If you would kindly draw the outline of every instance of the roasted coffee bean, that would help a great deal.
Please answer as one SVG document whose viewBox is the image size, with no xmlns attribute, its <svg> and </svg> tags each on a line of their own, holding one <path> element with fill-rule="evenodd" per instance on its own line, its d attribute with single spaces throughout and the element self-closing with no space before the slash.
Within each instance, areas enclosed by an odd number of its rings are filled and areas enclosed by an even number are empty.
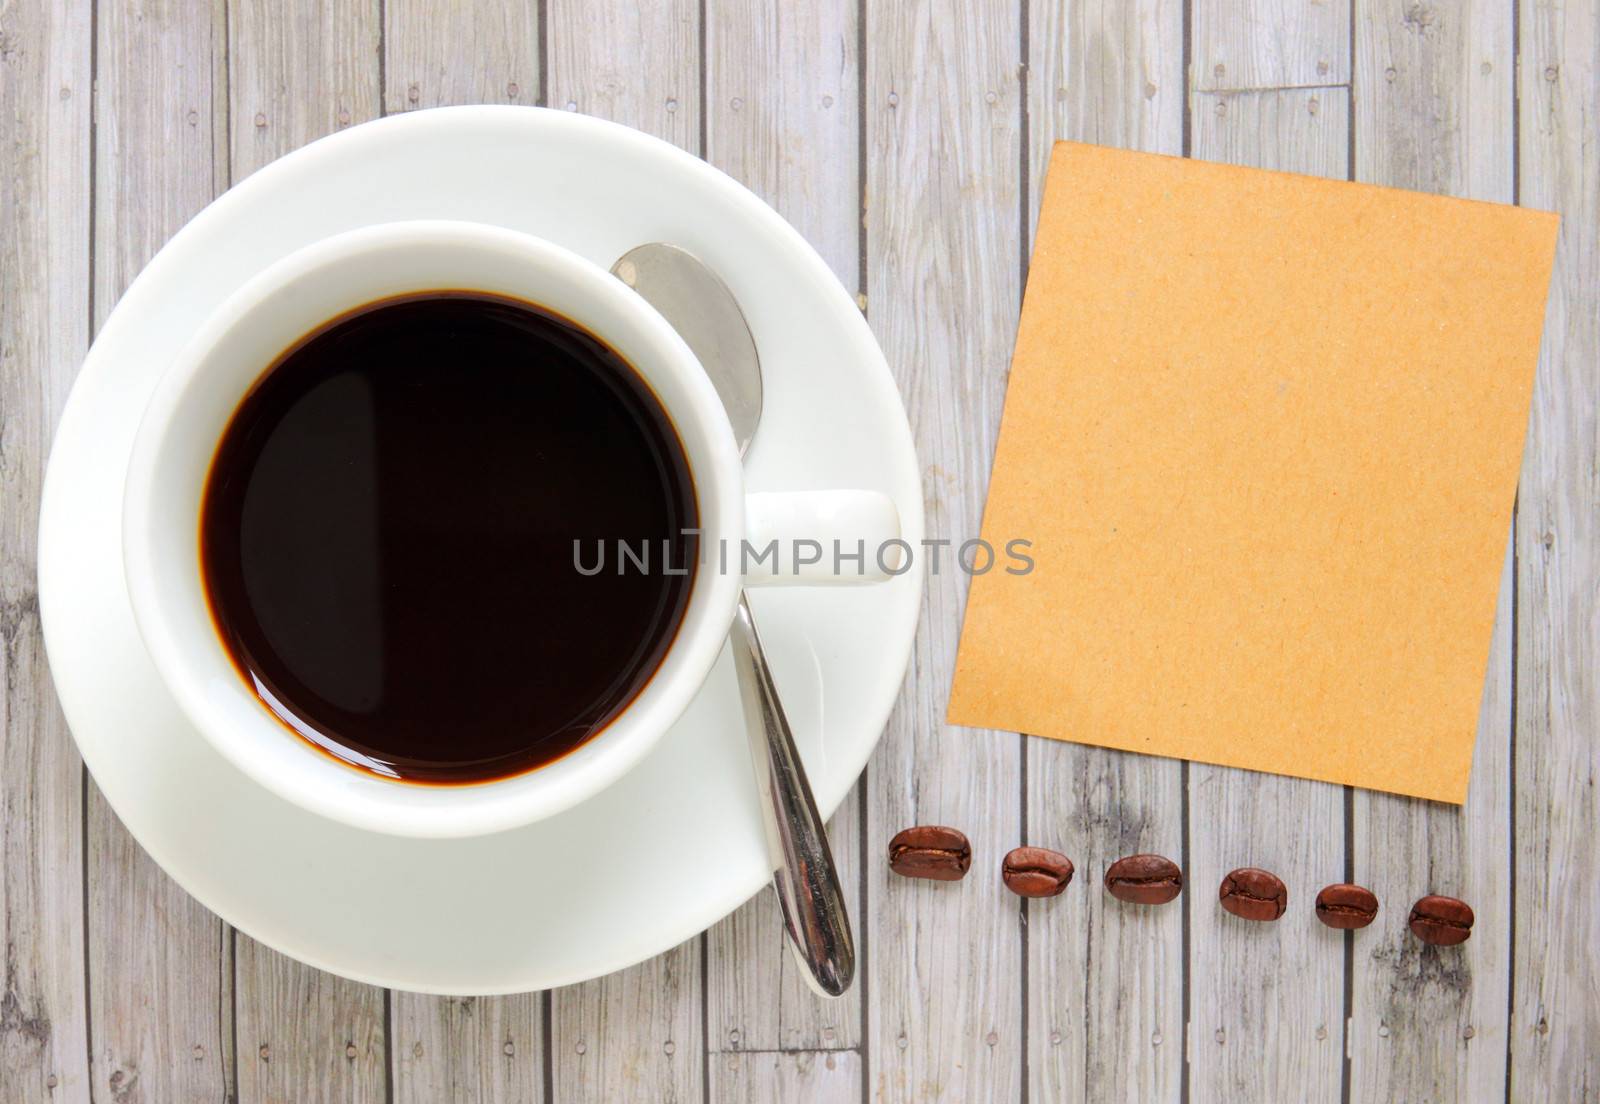
<svg viewBox="0 0 1600 1104">
<path fill-rule="evenodd" d="M 1284 913 L 1287 902 L 1287 890 L 1281 879 L 1267 871 L 1255 868 L 1240 868 L 1229 873 L 1222 881 L 1219 892 L 1220 903 L 1226 911 L 1243 919 L 1255 921 L 1275 921 Z"/>
<path fill-rule="evenodd" d="M 1429 895 L 1421 898 L 1412 907 L 1408 922 L 1410 929 L 1417 938 L 1432 945 L 1451 946 L 1465 942 L 1469 937 L 1475 919 L 1473 910 L 1461 900 L 1447 896 Z"/>
<path fill-rule="evenodd" d="M 1119 859 L 1108 868 L 1104 877 L 1105 888 L 1114 897 L 1125 902 L 1140 904 L 1161 904 L 1173 900 L 1182 892 L 1183 878 L 1180 868 L 1170 860 L 1160 855 L 1138 854 Z"/>
<path fill-rule="evenodd" d="M 1362 886 L 1341 883 L 1329 885 L 1320 891 L 1315 901 L 1315 911 L 1318 919 L 1331 928 L 1340 929 L 1361 929 L 1372 923 L 1376 916 L 1379 906 L 1378 899 L 1371 891 Z"/>
<path fill-rule="evenodd" d="M 971 862 L 971 848 L 967 837 L 957 829 L 941 826 L 916 826 L 897 833 L 889 842 L 888 857 L 891 869 L 902 876 L 947 881 L 959 880 L 967 873 Z"/>
<path fill-rule="evenodd" d="M 1074 866 L 1070 859 L 1056 851 L 1042 848 L 1025 846 L 1014 849 L 1005 856 L 1002 866 L 1002 877 L 1005 884 L 1011 891 L 1023 897 L 1035 898 L 1054 897 L 1066 889 L 1074 873 Z"/>
</svg>

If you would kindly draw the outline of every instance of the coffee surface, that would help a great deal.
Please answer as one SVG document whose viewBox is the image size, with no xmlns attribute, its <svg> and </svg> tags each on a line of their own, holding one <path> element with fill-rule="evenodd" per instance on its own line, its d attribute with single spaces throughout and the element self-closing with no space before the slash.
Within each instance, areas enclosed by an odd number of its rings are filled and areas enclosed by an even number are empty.
<svg viewBox="0 0 1600 1104">
<path fill-rule="evenodd" d="M 212 463 L 201 518 L 201 561 L 214 622 L 236 665 L 269 709 L 306 740 L 350 763 L 381 774 L 420 782 L 469 783 L 520 773 L 559 758 L 601 731 L 644 687 L 670 645 L 688 602 L 697 550 L 697 506 L 682 445 L 654 395 L 624 360 L 584 329 L 529 304 L 471 292 L 439 292 L 376 303 L 335 320 L 300 342 L 266 373 L 234 414 Z M 616 554 L 619 541 L 647 554 L 648 571 Z M 602 546 L 609 552 L 598 574 L 578 571 L 574 542 L 591 570 Z"/>
</svg>

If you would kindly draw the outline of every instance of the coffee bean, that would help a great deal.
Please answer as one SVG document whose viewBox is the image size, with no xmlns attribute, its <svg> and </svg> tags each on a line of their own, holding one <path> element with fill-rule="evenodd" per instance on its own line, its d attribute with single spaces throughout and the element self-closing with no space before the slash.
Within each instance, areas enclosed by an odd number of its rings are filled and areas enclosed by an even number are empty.
<svg viewBox="0 0 1600 1104">
<path fill-rule="evenodd" d="M 1417 938 L 1432 945 L 1451 946 L 1465 942 L 1469 937 L 1475 919 L 1473 910 L 1461 900 L 1447 896 L 1429 895 L 1421 898 L 1412 907 L 1408 921 L 1409 928 Z"/>
<path fill-rule="evenodd" d="M 1267 871 L 1255 868 L 1240 868 L 1228 874 L 1221 883 L 1219 896 L 1222 907 L 1230 913 L 1243 919 L 1255 921 L 1275 921 L 1284 913 L 1287 902 L 1287 890 L 1281 879 Z"/>
<path fill-rule="evenodd" d="M 1330 885 L 1320 891 L 1315 901 L 1315 911 L 1318 919 L 1331 928 L 1348 930 L 1364 928 L 1373 922 L 1379 909 L 1378 899 L 1371 891 L 1362 886 L 1341 883 Z"/>
<path fill-rule="evenodd" d="M 1002 866 L 1002 878 L 1008 888 L 1020 896 L 1034 898 L 1054 897 L 1066 889 L 1074 873 L 1074 866 L 1070 859 L 1056 851 L 1042 848 L 1024 846 L 1014 849 L 1005 856 Z"/>
<path fill-rule="evenodd" d="M 902 876 L 947 881 L 959 880 L 967 873 L 971 862 L 971 848 L 967 837 L 957 829 L 941 826 L 916 826 L 897 833 L 889 842 L 888 857 L 891 869 Z"/>
<path fill-rule="evenodd" d="M 1138 854 L 1119 859 L 1108 868 L 1104 877 L 1105 888 L 1114 897 L 1125 902 L 1139 904 L 1163 904 L 1176 898 L 1182 891 L 1183 878 L 1180 868 L 1170 860 L 1160 855 Z"/>
</svg>

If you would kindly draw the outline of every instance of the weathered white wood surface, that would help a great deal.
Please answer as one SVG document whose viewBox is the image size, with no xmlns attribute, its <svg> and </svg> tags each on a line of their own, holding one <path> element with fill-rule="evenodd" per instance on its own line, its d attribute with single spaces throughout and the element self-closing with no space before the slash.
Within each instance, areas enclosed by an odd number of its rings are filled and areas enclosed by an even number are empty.
<svg viewBox="0 0 1600 1104">
<path fill-rule="evenodd" d="M 1012 1100 L 1023 1092 L 1023 907 L 999 885 L 999 862 L 1023 833 L 1021 736 L 948 727 L 944 716 L 967 580 L 951 567 L 951 549 L 978 532 L 1021 295 L 1022 104 L 1020 8 L 1011 4 L 888 0 L 866 5 L 865 172 L 867 312 L 904 397 L 922 465 L 927 539 L 951 541 L 936 572 L 929 557 L 921 620 L 903 694 L 867 772 L 869 861 L 867 872 L 867 1063 L 872 1099 L 890 1102 Z M 973 869 L 962 882 L 938 883 L 889 875 L 881 850 L 893 832 L 915 823 L 953 824 L 971 837 Z"/>
<path fill-rule="evenodd" d="M 531 993 L 504 997 L 433 997 L 397 991 L 393 993 L 389 1042 L 394 1065 L 394 1101 L 398 1104 L 536 1104 L 544 1098 L 543 996 Z"/>
<path fill-rule="evenodd" d="M 0 279 L 0 936 L 0 1100 L 181 1104 L 191 1101 L 861 1101 L 1341 1099 L 1600 1101 L 1600 749 L 1600 241 L 1600 20 L 1597 0 L 1356 0 L 1049 0 L 835 0 L 779 6 L 747 0 L 469 0 L 444 6 L 419 0 L 39 0 L 0 6 Z M 610 978 L 552 993 L 477 1000 L 383 993 L 308 969 L 235 934 L 181 893 L 135 845 L 81 771 L 64 732 L 38 644 L 33 531 L 46 440 L 89 335 L 148 257 L 220 188 L 305 141 L 388 110 L 539 100 L 618 119 L 671 139 L 742 179 L 793 221 L 862 300 L 906 397 L 923 462 L 930 538 L 976 533 L 1044 165 L 1056 137 L 1281 167 L 1557 209 L 1566 215 L 1469 802 L 1464 810 L 943 725 L 942 717 L 966 582 L 947 572 L 930 580 L 913 668 L 883 746 L 832 824 L 862 947 L 863 983 L 847 1000 L 824 1005 L 801 988 L 766 896 L 677 950 Z M 958 886 L 913 885 L 884 873 L 885 839 L 913 820 L 958 823 L 975 841 L 974 873 Z M 1191 890 L 1167 910 L 1123 910 L 1098 888 L 1106 861 L 1145 848 L 1187 859 Z M 998 886 L 998 857 L 1022 839 L 1067 850 L 1080 872 L 1065 898 L 1023 906 Z M 1291 916 L 1251 929 L 1218 912 L 1214 887 L 1227 868 L 1253 862 L 1275 868 L 1291 886 Z M 1402 929 L 1411 898 L 1433 889 L 1464 895 L 1480 925 L 1463 949 L 1424 951 Z M 1382 895 L 1380 922 L 1350 938 L 1323 931 L 1308 915 L 1316 888 L 1350 874 Z"/>
<path fill-rule="evenodd" d="M 703 1099 L 705 1086 L 704 979 L 705 936 L 698 937 L 655 959 L 606 978 L 553 992 L 550 1013 L 553 1099 L 682 1104 Z M 551 105 L 605 117 L 650 132 L 695 153 L 702 152 L 700 11 L 693 0 L 668 0 L 646 5 L 627 0 L 552 0 L 548 12 L 548 97 Z"/>
<path fill-rule="evenodd" d="M 542 995 L 450 999 L 396 991 L 389 996 L 389 1045 L 395 1101 L 401 1104 L 470 1104 L 481 1101 L 528 1104 L 544 1100 L 546 1000 Z M 382 102 L 386 113 L 467 103 L 538 103 L 544 69 L 536 7 L 507 0 L 472 0 L 443 5 L 422 0 L 385 0 L 381 33 Z"/>
<path fill-rule="evenodd" d="M 705 15 L 705 158 L 749 187 L 792 222 L 818 250 L 847 289 L 859 293 L 861 228 L 858 159 L 860 132 L 857 0 L 822 0 L 796 5 L 762 5 L 740 0 L 707 0 Z M 842 1060 L 831 1053 L 858 1047 L 862 1036 L 862 988 L 837 1001 L 822 1001 L 810 991 L 785 943 L 776 896 L 764 891 L 706 935 L 706 1020 L 712 1084 L 741 1085 L 730 1093 L 755 1093 L 795 1072 L 795 1083 L 839 1100 L 861 1099 L 860 1062 Z M 862 791 L 858 783 L 828 824 L 830 839 L 852 919 L 861 917 Z M 744 1052 L 749 1059 L 729 1064 L 721 1052 Z M 830 1052 L 813 1063 L 806 1054 L 816 1051 Z M 752 1052 L 787 1052 L 767 1059 Z"/>
<path fill-rule="evenodd" d="M 384 0 L 384 103 L 387 114 L 420 108 L 476 103 L 539 104 L 544 66 L 540 45 L 538 5 L 507 0 L 459 0 L 445 5 L 433 0 Z"/>
<path fill-rule="evenodd" d="M 658 0 L 650 5 L 620 0 L 547 0 L 548 106 L 592 114 L 630 125 L 696 153 L 701 152 L 701 16 L 696 0 Z"/>
<path fill-rule="evenodd" d="M 1362 791 L 1354 792 L 1351 829 L 1353 879 L 1371 888 L 1385 904 L 1381 922 L 1351 936 L 1353 978 L 1350 1011 L 1351 1100 L 1497 1100 L 1505 1097 L 1510 936 L 1510 794 L 1512 565 L 1508 548 L 1467 803 L 1463 808 Z M 1363 181 L 1500 202 L 1514 199 L 1513 99 L 1514 61 L 1512 12 L 1506 4 L 1477 2 L 1420 8 L 1407 0 L 1368 5 L 1356 25 L 1355 62 L 1356 102 L 1354 176 Z M 1411 901 L 1425 892 L 1448 893 L 1470 901 L 1481 916 L 1508 919 L 1481 925 L 1467 944 L 1451 949 L 1424 948 L 1399 924 Z"/>
<path fill-rule="evenodd" d="M 1346 951 L 1344 938 L 1315 921 L 1307 907 L 1323 884 L 1346 880 L 1346 807 L 1340 787 L 1194 763 L 1188 770 L 1190 848 L 1185 899 L 1190 923 L 1190 1089 L 1194 1100 L 1290 1098 L 1310 1102 L 1338 1102 L 1344 1078 Z M 1190 100 L 1193 157 L 1341 178 L 1348 174 L 1349 88 L 1345 87 L 1260 88 L 1261 72 L 1277 81 L 1312 84 L 1300 70 L 1313 59 L 1334 59 L 1320 83 L 1343 72 L 1350 26 L 1347 3 L 1260 5 L 1195 0 L 1196 76 L 1208 72 L 1225 91 L 1197 91 Z M 1217 905 L 1218 886 L 1230 869 L 1257 866 L 1277 873 L 1288 887 L 1288 913 L 1277 923 L 1261 924 L 1234 918 Z M 1287 75 L 1261 61 L 1271 57 L 1291 65 Z M 1254 67 L 1223 58 L 1256 59 Z"/>
<path fill-rule="evenodd" d="M 270 0 L 232 0 L 228 5 L 229 184 L 239 181 L 279 156 L 325 135 L 380 115 L 379 63 L 380 49 L 379 0 L 316 0 L 299 19 L 284 18 L 283 6 Z"/>
<path fill-rule="evenodd" d="M 84 856 L 82 767 L 51 689 L 39 625 L 35 536 L 46 445 L 89 336 L 91 79 L 90 10 L 86 0 L 0 14 L 0 246 L 0 945 L 5 951 L 0 988 L 0 1087 L 0 1094 L 80 1104 L 89 1099 L 82 878 Z"/>
<path fill-rule="evenodd" d="M 86 824 L 87 958 L 91 1100 L 136 1102 L 220 1100 L 233 1092 L 233 963 L 231 931 L 175 885 L 136 844 L 95 787 L 90 785 Z M 95 138 L 92 201 L 94 325 L 98 330 L 123 290 L 159 247 L 227 185 L 227 86 L 226 13 L 220 4 L 172 3 L 155 5 L 100 4 L 95 10 Z"/>
<path fill-rule="evenodd" d="M 1061 850 L 1077 863 L 1076 883 L 1063 899 L 1027 904 L 1027 1061 L 1029 1100 L 1094 1104 L 1116 1100 L 1139 1104 L 1179 1101 L 1184 1073 L 1185 914 L 1182 901 L 1157 908 L 1124 905 L 1103 892 L 1099 882 L 1110 863 L 1125 855 L 1155 851 L 1181 861 L 1184 843 L 1183 767 L 1179 762 L 1042 739 L 1026 740 L 1028 842 Z M 1184 8 L 1174 0 L 1141 0 L 1137 3 L 1031 4 L 1027 60 L 1029 191 L 1023 237 L 1031 242 L 1052 143 L 1064 138 L 1176 155 L 1184 152 Z"/>
<path fill-rule="evenodd" d="M 1600 5 L 1526 0 L 1519 5 L 1518 178 L 1521 203 L 1564 213 L 1521 482 L 1517 526 L 1515 724 L 1511 781 L 1514 885 L 1509 1098 L 1521 1101 L 1600 1100 L 1600 848 L 1600 495 L 1600 111 Z"/>
<path fill-rule="evenodd" d="M 729 1104 L 826 1104 L 860 1099 L 863 1078 L 861 1054 L 857 1051 L 804 1050 L 791 1052 L 759 1051 L 718 1053 L 710 1056 L 710 1099 Z"/>
<path fill-rule="evenodd" d="M 236 937 L 236 979 L 237 1099 L 243 1104 L 275 1104 L 280 1101 L 367 1104 L 386 1100 L 388 1059 L 383 991 L 300 965 L 238 933 Z"/>
<path fill-rule="evenodd" d="M 1193 79 L 1196 89 L 1217 92 L 1349 85 L 1351 0 L 1191 0 L 1193 32 Z M 1426 10 L 1428 5 L 1412 4 L 1416 8 Z"/>
<path fill-rule="evenodd" d="M 229 173 L 233 183 L 289 151 L 326 134 L 379 115 L 378 62 L 379 30 L 377 0 L 322 0 L 302 20 L 285 20 L 278 5 L 262 0 L 237 0 L 229 5 Z M 243 1104 L 283 1101 L 376 1104 L 385 1099 L 388 1083 L 385 992 L 309 968 L 236 932 L 234 966 L 238 1100 Z"/>
</svg>

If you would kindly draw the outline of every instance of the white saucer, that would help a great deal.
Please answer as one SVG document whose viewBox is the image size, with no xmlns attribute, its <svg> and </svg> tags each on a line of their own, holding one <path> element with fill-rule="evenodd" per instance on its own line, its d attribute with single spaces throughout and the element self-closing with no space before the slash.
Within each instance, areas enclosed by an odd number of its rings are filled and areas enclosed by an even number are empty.
<svg viewBox="0 0 1600 1104">
<path fill-rule="evenodd" d="M 924 526 L 918 469 L 905 414 L 885 362 L 852 298 L 795 230 L 733 180 L 668 144 L 619 126 L 560 111 L 474 106 L 398 115 L 321 140 L 261 170 L 217 200 L 174 237 L 129 288 L 91 349 L 59 424 L 45 486 L 39 547 L 41 612 L 55 682 L 83 757 L 117 814 L 156 861 L 195 898 L 255 939 L 317 967 L 376 984 L 421 991 L 484 994 L 542 989 L 605 974 L 665 950 L 705 929 L 764 886 L 770 874 L 731 662 L 725 651 L 703 692 L 654 753 L 622 781 L 573 811 L 525 828 L 477 840 L 409 840 L 369 834 L 309 815 L 250 782 L 186 725 L 153 669 L 136 632 L 121 574 L 120 517 L 123 475 L 137 422 L 158 375 L 189 334 L 224 296 L 268 263 L 320 237 L 366 224 L 417 217 L 474 219 L 544 235 L 604 265 L 641 241 L 670 240 L 699 254 L 730 283 L 755 331 L 765 371 L 766 413 L 746 466 L 752 490 L 865 487 L 891 494 L 914 547 Z M 867 760 L 898 692 L 915 635 L 921 568 L 880 586 L 758 591 L 751 599 L 821 810 L 833 811 Z"/>
</svg>

